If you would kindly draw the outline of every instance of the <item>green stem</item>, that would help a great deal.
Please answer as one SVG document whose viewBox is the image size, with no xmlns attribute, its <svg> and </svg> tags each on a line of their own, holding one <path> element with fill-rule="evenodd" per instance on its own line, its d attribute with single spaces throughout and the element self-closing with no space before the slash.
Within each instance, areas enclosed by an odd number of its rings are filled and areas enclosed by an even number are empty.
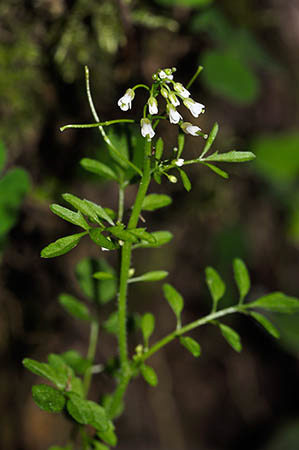
<svg viewBox="0 0 299 450">
<path fill-rule="evenodd" d="M 119 186 L 119 194 L 118 211 L 118 221 L 121 222 L 122 222 L 124 210 L 124 187 L 120 185 Z"/>
<path fill-rule="evenodd" d="M 93 128 L 97 128 L 105 126 L 109 126 L 118 123 L 133 123 L 136 121 L 132 119 L 114 119 L 116 120 L 112 120 L 103 122 L 99 122 L 91 124 L 69 124 L 62 127 L 60 127 L 60 131 L 62 132 L 67 129 L 82 129 Z"/>
<path fill-rule="evenodd" d="M 91 324 L 89 341 L 89 345 L 87 355 L 87 360 L 89 361 L 90 365 L 87 369 L 84 376 L 83 383 L 83 389 L 85 397 L 87 396 L 90 387 L 92 376 L 92 367 L 94 360 L 96 352 L 98 338 L 99 330 L 99 325 L 97 321 L 92 321 Z"/>
<path fill-rule="evenodd" d="M 120 381 L 115 391 L 108 409 L 107 413 L 109 418 L 112 419 L 114 418 L 121 402 L 127 389 L 129 383 L 131 379 L 131 374 L 128 370 L 127 373 L 123 374 L 123 373 Z"/>
<path fill-rule="evenodd" d="M 197 70 L 191 79 L 188 83 L 186 87 L 188 90 L 190 87 L 194 82 L 200 73 L 203 69 L 202 65 L 201 67 L 200 65 Z"/>
<path fill-rule="evenodd" d="M 239 312 L 243 312 L 246 306 L 242 305 L 242 306 L 237 305 L 237 306 L 224 309 L 217 312 L 210 313 L 210 314 L 186 325 L 180 329 L 174 331 L 163 338 L 155 344 L 143 355 L 141 360 L 144 361 L 146 360 L 155 353 L 163 347 L 172 341 L 179 336 L 180 336 L 195 328 L 205 325 L 214 320 L 218 319 L 223 316 Z"/>
<path fill-rule="evenodd" d="M 134 91 L 139 88 L 143 88 L 147 90 L 148 91 L 150 91 L 150 88 L 146 85 L 142 84 L 138 84 L 136 85 L 132 88 L 133 90 Z"/>
<path fill-rule="evenodd" d="M 100 120 L 95 108 L 92 97 L 91 92 L 90 85 L 89 70 L 87 66 L 85 66 L 85 70 L 86 90 L 89 104 L 94 120 L 97 122 L 99 130 L 104 140 L 113 153 L 115 154 L 121 159 L 125 162 L 131 167 L 142 177 L 142 173 L 139 168 L 132 163 L 132 162 L 127 160 L 116 148 L 111 141 L 109 137 L 106 133 L 104 127 L 100 124 Z"/>
<path fill-rule="evenodd" d="M 120 276 L 118 302 L 118 340 L 121 374 L 121 378 L 118 386 L 113 396 L 112 405 L 110 409 L 112 412 L 116 410 L 118 405 L 123 397 L 131 377 L 128 359 L 127 334 L 127 291 L 129 271 L 131 262 L 132 244 L 129 242 L 125 242 L 121 251 L 121 259 Z M 151 142 L 146 140 L 145 146 L 143 174 L 130 218 L 128 224 L 128 228 L 135 228 L 137 225 L 143 202 L 145 196 L 151 179 L 150 170 L 150 162 Z"/>
</svg>

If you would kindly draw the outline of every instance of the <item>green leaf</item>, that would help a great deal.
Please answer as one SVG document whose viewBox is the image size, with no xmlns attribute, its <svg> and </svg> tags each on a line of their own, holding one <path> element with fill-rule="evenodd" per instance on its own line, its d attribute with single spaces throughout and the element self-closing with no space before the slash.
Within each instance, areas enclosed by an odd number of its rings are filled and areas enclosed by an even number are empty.
<svg viewBox="0 0 299 450">
<path fill-rule="evenodd" d="M 213 300 L 213 309 L 216 310 L 218 302 L 223 296 L 225 292 L 226 288 L 226 287 L 223 281 L 218 273 L 215 269 L 211 267 L 207 267 L 205 270 L 206 278 L 206 282 Z"/>
<path fill-rule="evenodd" d="M 105 304 L 111 300 L 115 298 L 117 290 L 117 280 L 114 269 L 109 265 L 105 259 L 101 258 L 93 259 L 89 258 L 85 258 L 78 263 L 76 267 L 76 278 L 77 278 L 81 288 L 85 295 L 97 303 L 101 304 Z M 99 281 L 93 278 L 93 274 L 97 271 L 102 271 L 110 273 L 113 275 L 113 279 L 103 280 Z"/>
<path fill-rule="evenodd" d="M 6 162 L 6 149 L 4 144 L 3 141 L 0 141 L 0 171 L 2 170 Z"/>
<path fill-rule="evenodd" d="M 128 231 L 139 239 L 143 241 L 146 241 L 150 243 L 150 244 L 154 244 L 156 243 L 156 239 L 155 238 L 152 234 L 147 232 L 145 228 L 134 228 L 136 229 L 132 229 L 128 230 Z"/>
<path fill-rule="evenodd" d="M 187 174 L 181 169 L 179 169 L 180 176 L 184 187 L 187 192 L 189 192 L 191 189 L 191 183 Z"/>
<path fill-rule="evenodd" d="M 140 369 L 142 375 L 144 379 L 150 386 L 155 387 L 158 383 L 158 379 L 156 373 L 153 368 L 144 364 L 143 364 Z"/>
<path fill-rule="evenodd" d="M 83 375 L 90 366 L 90 362 L 86 359 L 81 356 L 80 353 L 75 350 L 69 350 L 69 351 L 63 353 L 61 356 L 67 365 L 72 368 L 75 372 L 76 373 L 80 375 Z"/>
<path fill-rule="evenodd" d="M 88 401 L 82 398 L 78 395 L 74 393 L 69 393 L 68 396 L 69 398 L 67 402 L 67 408 L 68 412 L 73 419 L 79 423 L 85 425 L 91 424 L 93 420 L 93 413 L 91 409 Z"/>
<path fill-rule="evenodd" d="M 95 203 L 85 199 L 84 202 L 94 211 L 96 215 L 109 223 L 109 224 L 113 226 L 114 224 L 114 222 L 111 217 L 106 211 L 103 207 Z"/>
<path fill-rule="evenodd" d="M 112 241 L 111 239 L 106 237 L 102 234 L 102 230 L 99 228 L 93 228 L 89 230 L 89 235 L 93 242 L 95 243 L 102 248 L 110 250 L 114 250 L 120 247 L 119 246 L 119 245 L 113 242 Z"/>
<path fill-rule="evenodd" d="M 177 158 L 181 158 L 180 157 L 183 151 L 185 143 L 185 137 L 184 133 L 180 132 L 179 131 L 178 138 L 178 147 Z"/>
<path fill-rule="evenodd" d="M 160 137 L 159 137 L 156 143 L 156 148 L 155 157 L 159 162 L 161 159 L 163 154 L 164 144 L 163 139 Z"/>
<path fill-rule="evenodd" d="M 73 375 L 73 372 L 71 368 L 67 366 L 67 365 L 63 358 L 59 355 L 52 353 L 48 355 L 48 362 L 51 367 L 56 371 L 56 374 L 59 374 L 63 379 L 64 377 L 64 383 L 65 385 L 68 381 L 69 377 Z"/>
<path fill-rule="evenodd" d="M 81 166 L 88 171 L 100 176 L 108 179 L 112 179 L 116 181 L 118 180 L 118 178 L 115 172 L 108 166 L 96 160 L 87 158 L 83 158 L 80 162 Z"/>
<path fill-rule="evenodd" d="M 86 216 L 94 222 L 100 225 L 101 225 L 101 223 L 98 218 L 98 216 L 94 208 L 87 203 L 86 201 L 81 199 L 74 195 L 69 193 L 64 193 L 66 194 L 62 194 L 63 199 L 69 203 L 76 209 Z"/>
<path fill-rule="evenodd" d="M 187 337 L 181 336 L 179 340 L 180 340 L 180 342 L 187 350 L 191 352 L 191 354 L 195 357 L 199 357 L 201 353 L 201 348 L 197 341 L 196 341 L 190 337 L 186 336 Z"/>
<path fill-rule="evenodd" d="M 202 163 L 215 173 L 225 179 L 227 179 L 229 178 L 229 174 L 216 166 L 208 163 Z"/>
<path fill-rule="evenodd" d="M 172 203 L 172 199 L 168 195 L 160 194 L 148 194 L 144 199 L 142 206 L 142 210 L 149 211 L 153 211 L 157 209 L 165 207 L 171 204 Z"/>
<path fill-rule="evenodd" d="M 110 280 L 115 278 L 115 275 L 113 274 L 112 273 L 99 271 L 100 272 L 95 272 L 92 277 L 98 280 Z"/>
<path fill-rule="evenodd" d="M 246 106 L 251 104 L 257 100 L 260 90 L 260 84 L 258 79 L 254 72 L 251 70 L 241 58 L 237 58 L 232 52 L 220 50 L 210 50 L 201 55 L 201 63 L 205 69 L 202 73 L 202 79 L 206 86 L 211 90 L 214 95 L 221 95 L 225 98 L 241 106 Z"/>
<path fill-rule="evenodd" d="M 205 7 L 209 5 L 214 1 L 212 0 L 156 0 L 157 3 L 164 6 L 180 6 L 185 7 L 200 8 Z"/>
<path fill-rule="evenodd" d="M 67 236 L 59 239 L 45 247 L 41 252 L 41 257 L 46 258 L 51 258 L 55 257 L 60 256 L 67 253 L 71 250 L 77 246 L 81 238 L 87 234 L 87 232 L 81 232 L 83 233 L 79 233 L 72 235 Z"/>
<path fill-rule="evenodd" d="M 104 322 L 103 322 L 102 326 L 107 333 L 114 334 L 116 335 L 118 332 L 118 313 L 117 311 L 113 311 L 115 312 L 111 313 L 107 320 Z"/>
<path fill-rule="evenodd" d="M 250 277 L 247 268 L 245 264 L 241 259 L 237 258 L 233 260 L 233 267 L 235 280 L 239 290 L 240 296 L 241 303 L 249 291 L 250 287 Z"/>
<path fill-rule="evenodd" d="M 78 377 L 74 377 L 74 375 L 69 382 L 68 385 L 68 392 L 71 392 L 76 394 L 83 398 L 84 396 L 84 389 L 82 379 Z"/>
<path fill-rule="evenodd" d="M 183 298 L 179 292 L 171 285 L 167 283 L 163 285 L 163 289 L 164 295 L 169 304 L 176 316 L 178 321 L 179 324 L 180 322 L 180 318 L 182 310 L 183 310 L 184 302 Z"/>
<path fill-rule="evenodd" d="M 159 271 L 153 271 L 145 273 L 142 275 L 128 280 L 128 283 L 140 282 L 148 282 L 159 281 L 167 277 L 169 272 L 161 270 Z"/>
<path fill-rule="evenodd" d="M 104 444 L 96 440 L 92 440 L 92 444 L 95 450 L 109 450 L 109 448 Z"/>
<path fill-rule="evenodd" d="M 79 301 L 79 300 L 68 294 L 61 294 L 59 297 L 59 302 L 62 307 L 71 315 L 76 318 L 89 321 L 91 318 L 89 310 L 86 305 Z"/>
<path fill-rule="evenodd" d="M 155 181 L 157 184 L 161 184 L 161 173 L 157 171 L 156 170 L 153 174 L 153 177 Z"/>
<path fill-rule="evenodd" d="M 34 385 L 32 388 L 32 392 L 33 398 L 35 402 L 39 407 L 41 409 L 48 412 L 57 413 L 61 412 L 63 410 L 65 403 L 65 397 L 61 392 L 54 388 L 50 386 L 43 384 L 38 385 Z"/>
<path fill-rule="evenodd" d="M 231 346 L 236 352 L 241 352 L 242 348 L 240 337 L 238 333 L 234 330 L 228 326 L 223 324 L 219 324 L 220 329 L 222 334 L 225 339 Z"/>
<path fill-rule="evenodd" d="M 228 152 L 224 153 L 220 153 L 216 152 L 209 156 L 204 159 L 204 161 L 216 161 L 220 162 L 237 163 L 250 161 L 254 159 L 255 159 L 255 157 L 254 153 L 246 151 L 236 151 L 235 150 Z"/>
<path fill-rule="evenodd" d="M 133 248 L 156 248 L 166 244 L 173 238 L 173 234 L 171 232 L 167 231 L 159 231 L 151 233 L 152 237 L 154 237 L 155 241 L 155 243 L 150 243 L 147 241 L 143 241 L 134 245 Z"/>
<path fill-rule="evenodd" d="M 110 427 L 107 431 L 102 432 L 98 432 L 97 434 L 100 438 L 102 440 L 109 445 L 113 447 L 115 447 L 117 444 L 117 437 L 114 431 L 114 427 L 111 422 Z"/>
<path fill-rule="evenodd" d="M 66 384 L 65 375 L 64 373 L 57 373 L 55 369 L 48 364 L 39 362 L 29 358 L 25 358 L 23 361 L 23 364 L 26 369 L 39 376 L 45 378 L 53 383 L 60 389 L 64 389 Z"/>
<path fill-rule="evenodd" d="M 212 145 L 218 133 L 219 127 L 217 122 L 215 122 L 211 130 L 204 147 L 202 152 L 200 156 L 200 159 L 204 157 L 204 155 L 208 152 Z"/>
<path fill-rule="evenodd" d="M 280 338 L 280 334 L 276 327 L 264 316 L 259 313 L 255 312 L 250 312 L 250 315 L 258 322 L 262 325 L 269 334 L 276 338 Z"/>
<path fill-rule="evenodd" d="M 149 339 L 153 332 L 155 327 L 155 317 L 150 313 L 146 313 L 142 316 L 141 321 L 141 328 L 145 344 L 146 348 L 148 345 L 148 343 Z"/>
<path fill-rule="evenodd" d="M 52 204 L 50 207 L 51 211 L 58 216 L 67 221 L 73 224 L 81 227 L 87 230 L 90 228 L 89 224 L 86 222 L 84 218 L 80 212 L 75 212 L 59 205 L 57 204 Z"/>
<path fill-rule="evenodd" d="M 248 304 L 249 308 L 259 308 L 275 312 L 290 314 L 294 313 L 299 312 L 299 302 L 298 298 L 288 296 L 283 293 L 279 292 L 274 292 L 261 297 L 255 301 Z"/>
<path fill-rule="evenodd" d="M 88 401 L 88 404 L 93 416 L 92 421 L 88 423 L 93 426 L 96 430 L 103 432 L 107 431 L 109 428 L 109 422 L 104 408 L 98 404 L 92 401 Z"/>
<path fill-rule="evenodd" d="M 112 235 L 121 240 L 126 242 L 127 241 L 131 243 L 136 243 L 138 240 L 138 238 L 128 230 L 124 230 L 122 227 L 118 226 L 113 226 L 115 227 L 111 227 L 107 228 L 107 232 L 108 230 Z"/>
</svg>

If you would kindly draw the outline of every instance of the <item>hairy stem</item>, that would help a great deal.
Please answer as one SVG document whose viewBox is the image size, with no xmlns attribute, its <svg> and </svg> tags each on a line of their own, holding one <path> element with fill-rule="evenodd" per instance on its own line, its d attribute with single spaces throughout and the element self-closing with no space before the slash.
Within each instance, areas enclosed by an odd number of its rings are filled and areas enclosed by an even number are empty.
<svg viewBox="0 0 299 450">
<path fill-rule="evenodd" d="M 87 396 L 90 387 L 92 376 L 92 367 L 94 360 L 96 352 L 98 338 L 99 330 L 99 325 L 97 321 L 92 321 L 91 325 L 89 343 L 88 351 L 87 356 L 87 360 L 89 361 L 90 365 L 87 369 L 84 376 L 83 383 L 83 389 L 85 397 Z"/>
</svg>

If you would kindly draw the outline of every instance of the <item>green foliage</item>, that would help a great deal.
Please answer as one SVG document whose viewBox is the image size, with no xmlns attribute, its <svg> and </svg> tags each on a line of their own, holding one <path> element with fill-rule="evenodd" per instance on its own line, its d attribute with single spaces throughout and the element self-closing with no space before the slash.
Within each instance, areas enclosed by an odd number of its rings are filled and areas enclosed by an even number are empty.
<svg viewBox="0 0 299 450">
<path fill-rule="evenodd" d="M 205 7 L 209 5 L 214 1 L 212 0 L 156 0 L 156 2 L 164 6 L 174 6 L 176 5 L 185 7 L 200 8 Z"/>
<path fill-rule="evenodd" d="M 234 275 L 236 283 L 238 287 L 240 295 L 240 302 L 242 302 L 249 291 L 250 289 L 250 279 L 249 274 L 247 268 L 245 264 L 240 258 L 236 258 L 233 262 Z"/>
<path fill-rule="evenodd" d="M 159 271 L 153 271 L 145 273 L 144 274 L 134 278 L 129 279 L 128 281 L 129 283 L 138 282 L 149 282 L 158 281 L 162 280 L 168 276 L 168 272 L 166 271 L 161 270 Z"/>
<path fill-rule="evenodd" d="M 186 336 L 187 337 L 181 336 L 179 339 L 181 344 L 195 357 L 199 357 L 201 353 L 201 349 L 200 346 L 197 341 L 196 341 L 190 337 Z"/>
<path fill-rule="evenodd" d="M 223 336 L 230 346 L 237 352 L 241 352 L 242 348 L 242 346 L 239 334 L 234 330 L 228 326 L 223 324 L 219 324 L 220 329 Z"/>
<path fill-rule="evenodd" d="M 190 191 L 192 186 L 187 174 L 181 169 L 179 169 L 180 176 L 184 187 L 187 192 L 189 192 Z"/>
<path fill-rule="evenodd" d="M 155 318 L 152 313 L 147 313 L 143 315 L 141 319 L 141 328 L 144 340 L 145 345 L 147 348 L 149 339 L 153 332 L 155 327 Z"/>
<path fill-rule="evenodd" d="M 205 161 L 228 162 L 231 163 L 236 163 L 245 162 L 253 160 L 256 156 L 251 152 L 235 151 L 231 151 L 229 152 L 220 154 L 217 152 L 205 158 Z"/>
<path fill-rule="evenodd" d="M 83 158 L 80 162 L 83 168 L 90 172 L 94 173 L 98 175 L 107 179 L 111 179 L 116 181 L 119 179 L 118 178 L 116 174 L 112 169 L 112 168 L 104 164 L 99 161 L 88 158 Z"/>
<path fill-rule="evenodd" d="M 183 298 L 179 292 L 171 285 L 167 283 L 163 285 L 163 289 L 164 295 L 175 315 L 176 315 L 178 327 L 180 327 L 181 321 L 181 313 L 183 309 L 184 305 L 184 301 Z"/>
<path fill-rule="evenodd" d="M 145 197 L 142 205 L 142 209 L 146 211 L 153 211 L 157 209 L 162 208 L 171 204 L 172 203 L 172 199 L 168 195 L 160 194 L 150 194 Z"/>
<path fill-rule="evenodd" d="M 114 426 L 110 423 L 107 431 L 102 431 L 97 433 L 97 434 L 104 442 L 113 447 L 115 447 L 117 444 L 117 437 L 114 431 Z"/>
<path fill-rule="evenodd" d="M 68 294 L 61 294 L 59 297 L 59 302 L 62 307 L 71 315 L 76 318 L 89 321 L 91 318 L 89 310 L 86 305 L 79 301 L 79 300 Z"/>
<path fill-rule="evenodd" d="M 273 336 L 273 337 L 278 339 L 280 336 L 280 334 L 276 327 L 264 316 L 256 312 L 250 312 L 250 314 L 259 324 L 263 326 L 268 333 Z"/>
<path fill-rule="evenodd" d="M 39 376 L 45 378 L 50 381 L 54 384 L 60 389 L 64 389 L 66 385 L 67 379 L 64 369 L 63 371 L 54 369 L 50 364 L 44 363 L 39 362 L 29 358 L 25 358 L 23 361 L 23 365 L 24 365 L 26 369 Z"/>
<path fill-rule="evenodd" d="M 32 388 L 32 392 L 33 398 L 37 405 L 43 410 L 48 412 L 57 413 L 61 412 L 63 410 L 65 403 L 65 397 L 61 392 L 54 388 L 50 386 L 43 384 L 38 385 L 34 385 Z"/>
<path fill-rule="evenodd" d="M 295 313 L 299 312 L 299 301 L 297 298 L 288 296 L 283 293 L 279 292 L 275 292 L 266 295 L 249 304 L 251 308 L 261 308 L 270 311 L 289 314 Z"/>
<path fill-rule="evenodd" d="M 77 246 L 81 238 L 87 234 L 87 232 L 81 232 L 83 233 L 79 233 L 61 238 L 50 244 L 41 251 L 41 257 L 46 258 L 51 258 L 55 257 L 60 256 L 67 253 L 71 250 Z"/>
<path fill-rule="evenodd" d="M 217 305 L 219 301 L 223 296 L 225 292 L 226 288 L 226 287 L 223 281 L 217 271 L 211 267 L 207 267 L 205 271 L 206 277 L 206 282 L 213 300 L 213 308 L 214 312 L 217 308 Z"/>
<path fill-rule="evenodd" d="M 251 70 L 247 64 L 240 59 L 237 59 L 233 53 L 229 51 L 224 52 L 216 50 L 211 50 L 204 53 L 201 58 L 201 62 L 205 68 L 203 72 L 203 80 L 206 85 L 214 94 L 222 96 L 240 105 L 248 105 L 255 101 L 258 97 L 260 90 L 259 82 L 253 71 Z"/>
<path fill-rule="evenodd" d="M 87 368 L 90 367 L 90 362 L 86 359 L 82 357 L 78 351 L 74 350 L 69 350 L 62 354 L 61 356 L 67 365 L 73 369 L 75 373 L 79 374 L 81 375 L 85 373 Z"/>
<path fill-rule="evenodd" d="M 153 368 L 147 365 L 143 364 L 140 369 L 140 371 L 144 379 L 150 386 L 155 387 L 158 383 L 158 378 Z"/>
<path fill-rule="evenodd" d="M 75 212 L 59 205 L 57 204 L 52 204 L 50 207 L 51 211 L 63 219 L 71 223 L 81 227 L 85 229 L 85 230 L 89 230 L 90 227 L 80 212 Z"/>
<path fill-rule="evenodd" d="M 219 127 L 217 121 L 213 126 L 210 132 L 204 147 L 202 152 L 200 156 L 200 158 L 203 158 L 210 149 L 213 144 L 214 140 L 215 140 L 219 130 Z"/>
<path fill-rule="evenodd" d="M 173 237 L 172 233 L 168 231 L 157 231 L 150 234 L 154 238 L 155 242 L 151 243 L 147 241 L 143 240 L 139 243 L 135 244 L 133 248 L 148 248 L 155 247 L 153 248 L 160 247 L 166 244 L 171 241 Z"/>
</svg>

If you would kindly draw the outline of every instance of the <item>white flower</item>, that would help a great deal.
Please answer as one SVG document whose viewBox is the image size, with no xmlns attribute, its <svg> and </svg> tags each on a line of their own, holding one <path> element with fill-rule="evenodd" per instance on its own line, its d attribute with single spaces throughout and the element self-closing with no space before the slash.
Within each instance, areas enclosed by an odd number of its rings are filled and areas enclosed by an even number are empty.
<svg viewBox="0 0 299 450">
<path fill-rule="evenodd" d="M 197 126 L 193 125 L 189 122 L 184 122 L 181 126 L 182 130 L 187 134 L 189 134 L 193 136 L 198 136 L 198 132 L 202 131 L 200 130 L 202 129 Z"/>
<path fill-rule="evenodd" d="M 180 101 L 179 101 L 174 92 L 171 92 L 168 97 L 169 97 L 169 99 L 171 102 L 174 107 L 175 105 L 175 107 L 180 105 Z"/>
<path fill-rule="evenodd" d="M 167 81 L 169 80 L 173 80 L 173 75 L 171 73 L 167 74 L 166 71 L 162 70 L 160 70 L 158 74 L 160 79 L 163 80 Z"/>
<path fill-rule="evenodd" d="M 150 120 L 146 118 L 142 118 L 140 122 L 141 126 L 141 133 L 144 138 L 148 137 L 149 135 L 149 139 L 152 139 L 154 137 L 155 133 L 152 127 Z"/>
<path fill-rule="evenodd" d="M 151 96 L 147 102 L 149 107 L 149 113 L 152 115 L 158 114 L 158 104 L 156 99 L 152 96 Z"/>
<path fill-rule="evenodd" d="M 166 99 L 168 98 L 168 90 L 162 87 L 160 91 L 161 95 Z"/>
<path fill-rule="evenodd" d="M 200 114 L 204 112 L 205 106 L 202 104 L 194 101 L 194 100 L 188 98 L 183 101 L 183 102 L 185 106 L 189 109 L 193 116 L 197 118 L 199 115 Z"/>
<path fill-rule="evenodd" d="M 169 115 L 169 119 L 172 124 L 176 124 L 180 122 L 179 121 L 183 119 L 183 118 L 180 114 L 175 108 L 173 105 L 169 104 L 167 104 L 167 112 Z"/>
<path fill-rule="evenodd" d="M 126 111 L 129 109 L 131 109 L 132 104 L 132 100 L 133 100 L 135 96 L 135 91 L 134 93 L 133 89 L 128 89 L 123 97 L 121 97 L 118 101 L 118 105 L 122 111 Z"/>
<path fill-rule="evenodd" d="M 181 83 L 176 82 L 175 84 L 174 82 L 174 87 L 175 91 L 179 93 L 183 98 L 187 98 L 191 95 L 189 91 L 186 89 L 184 87 Z"/>
<path fill-rule="evenodd" d="M 175 161 L 175 165 L 179 167 L 183 166 L 184 164 L 184 160 L 183 158 L 179 158 L 179 159 Z"/>
</svg>

